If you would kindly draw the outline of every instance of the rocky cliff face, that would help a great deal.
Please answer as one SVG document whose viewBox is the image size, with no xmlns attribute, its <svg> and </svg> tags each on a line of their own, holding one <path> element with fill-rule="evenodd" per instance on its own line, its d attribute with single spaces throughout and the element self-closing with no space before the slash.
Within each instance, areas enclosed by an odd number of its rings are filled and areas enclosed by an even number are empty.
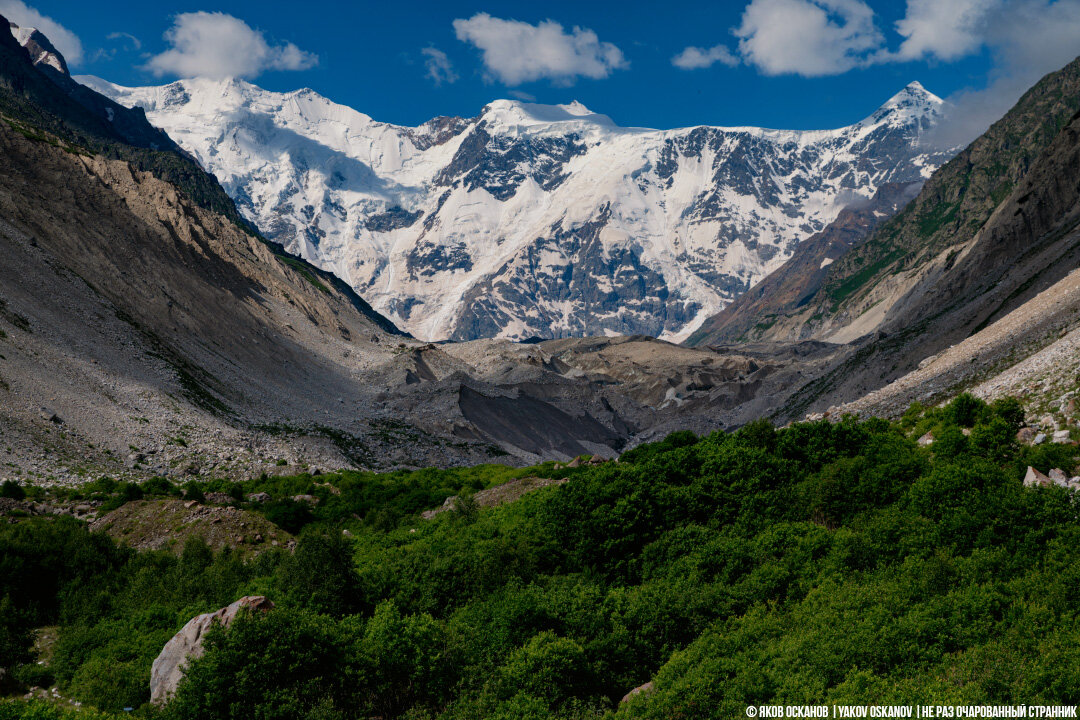
<svg viewBox="0 0 1080 720">
<path fill-rule="evenodd" d="M 163 132 L 149 124 L 141 110 L 126 108 L 76 82 L 67 75 L 66 61 L 39 31 L 15 26 L 0 15 L 0 113 L 19 124 L 24 135 L 47 133 L 57 140 L 77 146 L 88 152 L 131 163 L 134 167 L 177 186 L 197 205 L 228 217 L 232 222 L 246 227 L 234 204 L 217 182 Z"/>
<path fill-rule="evenodd" d="M 140 108 L 218 177 L 248 219 L 284 246 L 347 280 L 378 309 L 417 337 L 428 339 L 541 338 L 640 333 L 678 341 L 789 257 L 800 241 L 822 230 L 854 197 L 870 198 L 881 184 L 923 180 L 949 155 L 927 152 L 918 141 L 937 119 L 941 101 L 914 82 L 862 122 L 838 130 L 809 132 L 703 127 L 664 131 L 624 128 L 578 104 L 552 107 L 496 100 L 474 119 L 438 118 L 415 129 L 384 124 L 305 90 L 286 94 L 272 93 L 243 82 L 182 81 L 161 87 L 125 88 L 92 78 L 79 79 L 126 106 Z"/>
</svg>

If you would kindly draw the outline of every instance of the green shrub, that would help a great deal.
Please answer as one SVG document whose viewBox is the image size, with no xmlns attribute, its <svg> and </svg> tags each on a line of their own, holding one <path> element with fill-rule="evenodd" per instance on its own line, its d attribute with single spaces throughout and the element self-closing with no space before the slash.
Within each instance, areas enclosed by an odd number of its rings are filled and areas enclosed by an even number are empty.
<svg viewBox="0 0 1080 720">
<path fill-rule="evenodd" d="M 363 608 L 363 599 L 353 560 L 353 545 L 339 533 L 315 531 L 304 535 L 300 540 L 294 554 L 284 565 L 280 583 L 282 592 L 294 598 L 297 604 L 317 612 L 338 616 L 358 612 Z"/>
<path fill-rule="evenodd" d="M 178 494 L 179 489 L 164 477 L 154 477 L 143 482 L 140 487 L 144 495 L 169 495 Z"/>
<path fill-rule="evenodd" d="M 183 496 L 185 500 L 194 500 L 200 503 L 205 503 L 206 500 L 203 488 L 201 483 L 194 481 L 189 481 L 183 485 Z"/>
<path fill-rule="evenodd" d="M 295 534 L 299 533 L 303 528 L 315 519 L 311 509 L 307 504 L 287 499 L 279 499 L 264 504 L 261 509 L 266 518 L 285 531 Z"/>
<path fill-rule="evenodd" d="M 946 417 L 957 426 L 964 428 L 972 428 L 988 408 L 986 403 L 979 399 L 967 393 L 962 393 L 950 402 L 945 408 Z"/>
<path fill-rule="evenodd" d="M 22 486 L 17 481 L 11 480 L 6 480 L 0 487 L 0 497 L 18 500 L 22 500 L 26 498 L 26 493 Z"/>
<path fill-rule="evenodd" d="M 46 666 L 35 663 L 28 663 L 15 667 L 12 674 L 16 682 L 23 687 L 35 687 L 46 688 L 50 687 L 54 684 L 55 679 L 51 671 Z"/>
<path fill-rule="evenodd" d="M 270 614 L 242 618 L 227 631 L 215 631 L 164 717 L 474 718 L 717 717 L 742 716 L 747 704 L 990 703 L 1036 702 L 1065 705 L 1078 693 L 1080 538 L 1073 495 L 1063 488 L 1023 488 L 1025 466 L 1075 472 L 1075 447 L 1016 445 L 1017 405 L 960 399 L 948 406 L 911 412 L 896 425 L 882 420 L 799 423 L 780 429 L 758 422 L 735 433 L 679 434 L 624 454 L 619 462 L 571 469 L 494 467 L 403 472 L 262 478 L 242 483 L 244 493 L 264 491 L 279 499 L 256 508 L 302 534 L 294 553 L 262 546 L 250 557 L 191 538 L 180 553 L 126 550 L 70 518 L 38 518 L 0 525 L 0 648 L 13 666 L 33 662 L 27 628 L 60 625 L 50 667 L 65 693 L 105 708 L 144 703 L 149 665 L 167 639 L 195 614 L 216 610 L 244 595 L 267 594 L 278 606 Z M 572 478 L 568 483 L 528 493 L 513 503 L 421 520 L 415 514 L 494 483 L 529 475 Z M 654 689 L 616 710 L 619 697 L 650 679 Z M 315 507 L 279 500 L 300 492 L 320 497 Z M 232 493 L 235 484 L 215 479 L 194 487 Z M 936 441 L 921 449 L 913 439 L 932 428 Z M 124 487 L 115 484 L 110 498 L 123 498 Z"/>
<path fill-rule="evenodd" d="M 218 626 L 205 636 L 206 654 L 191 663 L 173 699 L 162 714 L 165 719 L 216 720 L 247 720 L 251 718 L 271 718 L 307 720 L 358 717 L 356 692 L 364 679 L 349 672 L 350 640 L 331 619 L 302 611 L 279 609 L 264 614 L 249 614 L 238 617 L 226 632 Z"/>
</svg>

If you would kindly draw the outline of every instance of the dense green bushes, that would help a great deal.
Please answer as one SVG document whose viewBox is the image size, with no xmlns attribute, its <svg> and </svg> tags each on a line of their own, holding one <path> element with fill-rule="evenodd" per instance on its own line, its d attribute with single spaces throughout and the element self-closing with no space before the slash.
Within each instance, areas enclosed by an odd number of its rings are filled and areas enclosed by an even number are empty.
<svg viewBox="0 0 1080 720">
<path fill-rule="evenodd" d="M 251 593 L 269 594 L 279 608 L 214 634 L 166 713 L 169 718 L 580 718 L 615 712 L 619 717 L 731 717 L 752 703 L 1074 702 L 1080 695 L 1080 525 L 1072 494 L 1060 488 L 1025 489 L 1020 482 L 1025 466 L 1075 468 L 1075 446 L 1018 446 L 1018 404 L 985 404 L 965 396 L 943 409 L 914 409 L 900 422 L 816 422 L 776 430 L 763 423 L 702 438 L 683 433 L 624 454 L 620 462 L 560 471 L 549 465 L 530 472 L 572 475 L 572 482 L 531 493 L 511 505 L 418 519 L 416 512 L 517 473 L 490 468 L 410 474 L 269 478 L 243 486 L 283 500 L 293 492 L 317 495 L 295 553 L 271 552 L 251 561 L 192 542 L 180 556 L 126 551 L 70 522 L 31 522 L 0 528 L 1 596 L 15 618 L 3 638 L 15 662 L 26 662 L 25 623 L 62 625 L 51 669 L 66 692 L 109 711 L 146 702 L 149 662 L 186 619 Z M 617 709 L 622 694 L 652 678 L 655 688 Z M 29 571 L 46 573 L 44 589 L 30 591 L 17 581 Z M 927 448 L 914 441 L 929 430 L 936 440 Z"/>
</svg>

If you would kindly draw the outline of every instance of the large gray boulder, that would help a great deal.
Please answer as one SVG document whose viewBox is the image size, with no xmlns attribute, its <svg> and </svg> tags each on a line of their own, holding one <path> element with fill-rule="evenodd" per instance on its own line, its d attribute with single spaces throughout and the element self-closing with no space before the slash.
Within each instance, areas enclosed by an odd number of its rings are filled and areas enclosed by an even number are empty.
<svg viewBox="0 0 1080 720">
<path fill-rule="evenodd" d="M 1055 483 L 1051 478 L 1030 466 L 1029 466 L 1022 484 L 1026 487 L 1050 486 Z"/>
<path fill-rule="evenodd" d="M 212 626 L 217 623 L 227 628 L 243 609 L 265 612 L 273 608 L 274 604 L 264 596 L 247 596 L 215 612 L 202 614 L 192 619 L 167 643 L 152 665 L 150 686 L 152 703 L 160 705 L 165 703 L 176 690 L 188 661 L 199 657 L 204 653 L 203 639 Z"/>
</svg>

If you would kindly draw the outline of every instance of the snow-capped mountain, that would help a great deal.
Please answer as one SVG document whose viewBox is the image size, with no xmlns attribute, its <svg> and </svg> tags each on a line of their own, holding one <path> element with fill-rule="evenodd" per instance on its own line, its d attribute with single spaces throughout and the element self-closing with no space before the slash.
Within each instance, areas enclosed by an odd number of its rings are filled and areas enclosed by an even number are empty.
<svg viewBox="0 0 1080 720">
<path fill-rule="evenodd" d="M 375 308 L 421 339 L 523 338 L 642 333 L 679 341 L 789 257 L 797 242 L 823 229 L 853 198 L 871 196 L 883 182 L 907 182 L 927 177 L 949 154 L 927 151 L 917 140 L 938 118 L 943 101 L 913 82 L 866 119 L 838 130 L 808 131 L 699 127 L 663 131 L 622 127 L 578 104 L 547 106 L 504 100 L 492 102 L 475 118 L 438 117 L 416 128 L 386 124 L 306 90 L 274 94 L 242 81 L 185 80 L 158 87 L 125 88 L 90 76 L 78 80 L 128 107 L 137 106 L 220 180 L 243 214 L 272 239 L 351 283 Z"/>
</svg>

